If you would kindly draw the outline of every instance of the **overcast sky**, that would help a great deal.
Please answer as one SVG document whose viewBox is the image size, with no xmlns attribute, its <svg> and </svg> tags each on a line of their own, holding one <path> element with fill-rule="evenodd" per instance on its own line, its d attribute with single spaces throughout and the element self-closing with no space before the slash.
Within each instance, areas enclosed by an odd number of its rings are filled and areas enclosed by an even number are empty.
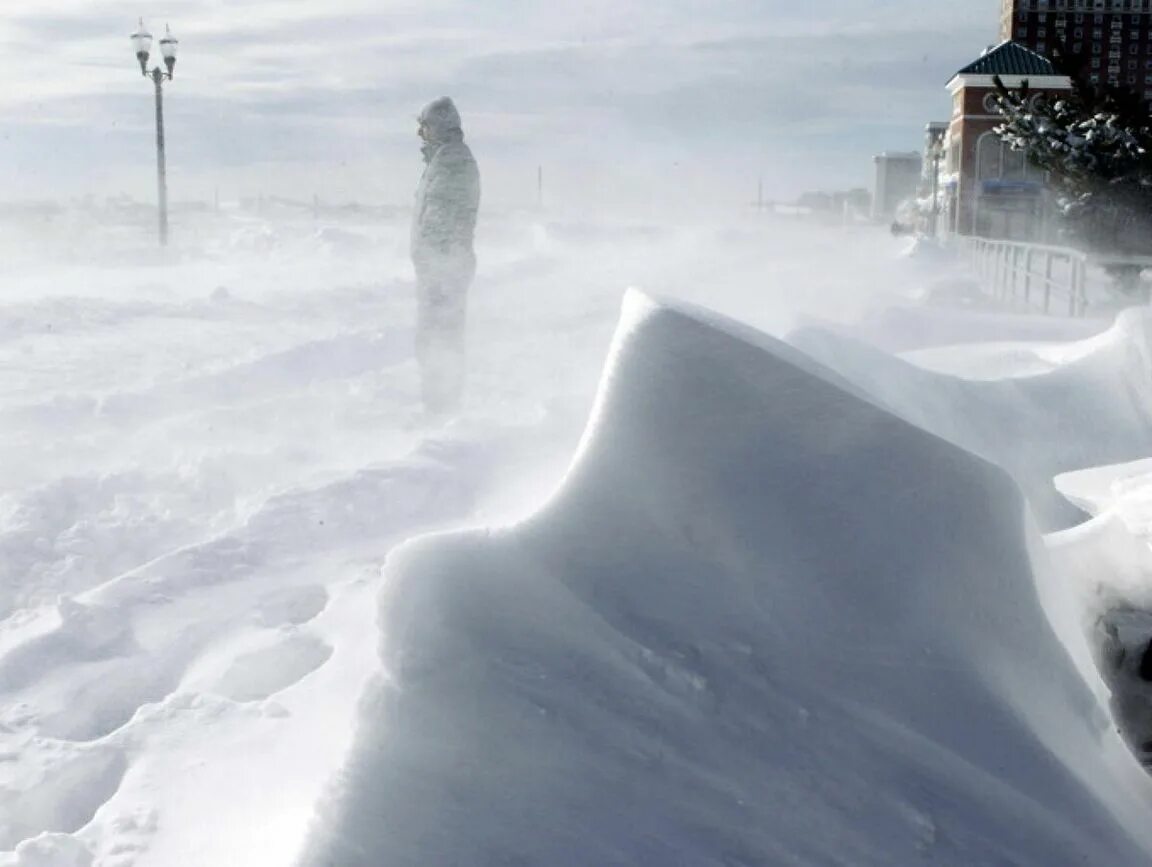
<svg viewBox="0 0 1152 867">
<path fill-rule="evenodd" d="M 752 198 L 760 176 L 770 197 L 792 197 L 804 190 L 870 185 L 873 152 L 919 148 L 925 122 L 948 116 L 946 80 L 996 38 L 999 0 L 583 0 L 578 4 L 491 0 L 157 0 L 152 5 L 118 0 L 40 0 L 5 4 L 0 20 L 0 199 L 128 192 L 142 198 L 153 194 L 154 124 L 151 85 L 138 75 L 128 39 L 140 14 L 158 38 L 168 21 L 182 48 L 175 81 L 165 88 L 170 180 L 176 200 L 266 193 L 407 202 L 420 167 L 414 117 L 423 102 L 445 93 L 456 98 L 485 177 L 486 199 L 509 204 L 533 199 L 537 165 L 543 165 L 549 196 L 591 203 L 629 198 L 724 202 Z"/>
</svg>

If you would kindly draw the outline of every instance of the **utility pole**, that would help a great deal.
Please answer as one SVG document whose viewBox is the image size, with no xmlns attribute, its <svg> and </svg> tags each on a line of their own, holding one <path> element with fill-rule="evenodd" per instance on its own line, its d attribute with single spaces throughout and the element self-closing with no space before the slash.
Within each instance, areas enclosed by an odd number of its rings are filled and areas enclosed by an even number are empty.
<svg viewBox="0 0 1152 867">
<path fill-rule="evenodd" d="M 939 173 L 940 151 L 939 146 L 934 146 L 932 152 L 932 194 L 931 227 L 930 235 L 933 239 L 937 239 L 938 231 L 939 207 Z"/>
<path fill-rule="evenodd" d="M 156 65 L 149 73 L 147 66 L 153 39 L 140 18 L 138 31 L 130 36 L 143 75 L 153 81 L 155 93 L 158 201 L 158 219 L 159 241 L 162 247 L 168 244 L 168 197 L 166 169 L 165 136 L 163 118 L 163 81 L 172 79 L 177 54 L 178 42 L 166 27 L 166 35 L 160 42 L 161 53 L 166 70 Z"/>
</svg>

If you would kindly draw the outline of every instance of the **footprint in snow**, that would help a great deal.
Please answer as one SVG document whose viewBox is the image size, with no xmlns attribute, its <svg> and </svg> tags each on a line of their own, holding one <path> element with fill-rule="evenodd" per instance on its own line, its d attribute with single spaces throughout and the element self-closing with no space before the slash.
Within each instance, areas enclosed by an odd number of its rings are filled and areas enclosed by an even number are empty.
<svg viewBox="0 0 1152 867">
<path fill-rule="evenodd" d="M 332 646 L 314 636 L 296 632 L 272 645 L 243 654 L 233 661 L 211 689 L 218 694 L 239 702 L 244 702 L 264 699 L 298 682 L 325 663 L 333 652 Z"/>
<path fill-rule="evenodd" d="M 158 815 L 155 809 L 142 808 L 134 811 L 121 814 L 109 824 L 112 832 L 109 840 L 103 845 L 103 849 L 94 867 L 133 867 L 148 847 L 149 841 L 158 828 Z"/>
<path fill-rule="evenodd" d="M 127 759 L 120 750 L 102 745 L 81 749 L 63 748 L 54 754 L 31 751 L 14 771 L 25 779 L 18 792 L 0 787 L 0 850 L 13 848 L 21 842 L 45 833 L 71 834 L 87 824 L 101 806 L 115 794 L 127 769 Z"/>
</svg>

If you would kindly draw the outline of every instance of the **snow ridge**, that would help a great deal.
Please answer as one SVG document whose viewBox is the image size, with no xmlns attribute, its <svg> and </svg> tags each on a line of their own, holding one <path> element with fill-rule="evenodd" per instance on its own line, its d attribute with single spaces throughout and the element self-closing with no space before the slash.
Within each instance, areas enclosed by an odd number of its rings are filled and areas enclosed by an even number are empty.
<svg viewBox="0 0 1152 867">
<path fill-rule="evenodd" d="M 1007 470 L 1023 489 L 1038 521 L 1045 530 L 1064 529 L 1084 518 L 1055 488 L 1052 481 L 1058 474 L 1087 467 L 1133 460 L 1152 454 L 1152 361 L 1148 358 L 1152 336 L 1152 312 L 1133 309 L 1122 314 L 1110 330 L 1067 350 L 1071 360 L 1043 374 L 990 381 L 977 381 L 925 370 L 850 337 L 820 328 L 802 328 L 789 336 L 789 342 L 831 367 L 894 412 L 918 426 L 991 461 Z"/>
<path fill-rule="evenodd" d="M 1038 545 L 1019 493 L 1004 472 L 877 407 L 791 348 L 723 320 L 633 296 L 628 303 L 586 440 L 560 489 L 536 515 L 513 527 L 430 537 L 390 555 L 381 602 L 381 669 L 361 703 L 359 732 L 340 783 L 315 826 L 303 865 L 531 864 L 570 865 L 695 864 L 1146 864 L 1152 852 L 1146 818 L 1152 786 L 1112 727 L 1097 684 L 1087 684 L 1052 625 L 1068 640 L 1063 591 L 1034 570 L 1030 550 Z"/>
</svg>

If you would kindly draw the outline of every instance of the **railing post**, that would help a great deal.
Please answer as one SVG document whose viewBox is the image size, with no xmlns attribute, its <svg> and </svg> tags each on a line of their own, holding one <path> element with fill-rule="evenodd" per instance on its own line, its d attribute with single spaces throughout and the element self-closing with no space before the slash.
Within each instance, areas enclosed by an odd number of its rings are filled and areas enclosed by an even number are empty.
<svg viewBox="0 0 1152 867">
<path fill-rule="evenodd" d="M 1046 314 L 1050 312 L 1050 302 L 1054 254 L 1046 251 L 1045 256 L 1046 263 L 1045 268 L 1044 297 L 1044 311 Z"/>
<path fill-rule="evenodd" d="M 1071 287 L 1069 302 L 1069 316 L 1078 316 L 1079 300 L 1083 290 L 1083 283 L 1085 276 L 1084 262 L 1077 258 L 1073 263 L 1073 277 Z"/>
<path fill-rule="evenodd" d="M 1024 298 L 1026 305 L 1030 303 L 1032 275 L 1033 251 L 1031 247 L 1026 247 L 1024 251 Z"/>
<path fill-rule="evenodd" d="M 1016 300 L 1018 289 L 1018 269 L 1019 249 L 1014 246 L 1010 248 L 1011 252 L 1011 296 L 1013 301 Z"/>
</svg>

